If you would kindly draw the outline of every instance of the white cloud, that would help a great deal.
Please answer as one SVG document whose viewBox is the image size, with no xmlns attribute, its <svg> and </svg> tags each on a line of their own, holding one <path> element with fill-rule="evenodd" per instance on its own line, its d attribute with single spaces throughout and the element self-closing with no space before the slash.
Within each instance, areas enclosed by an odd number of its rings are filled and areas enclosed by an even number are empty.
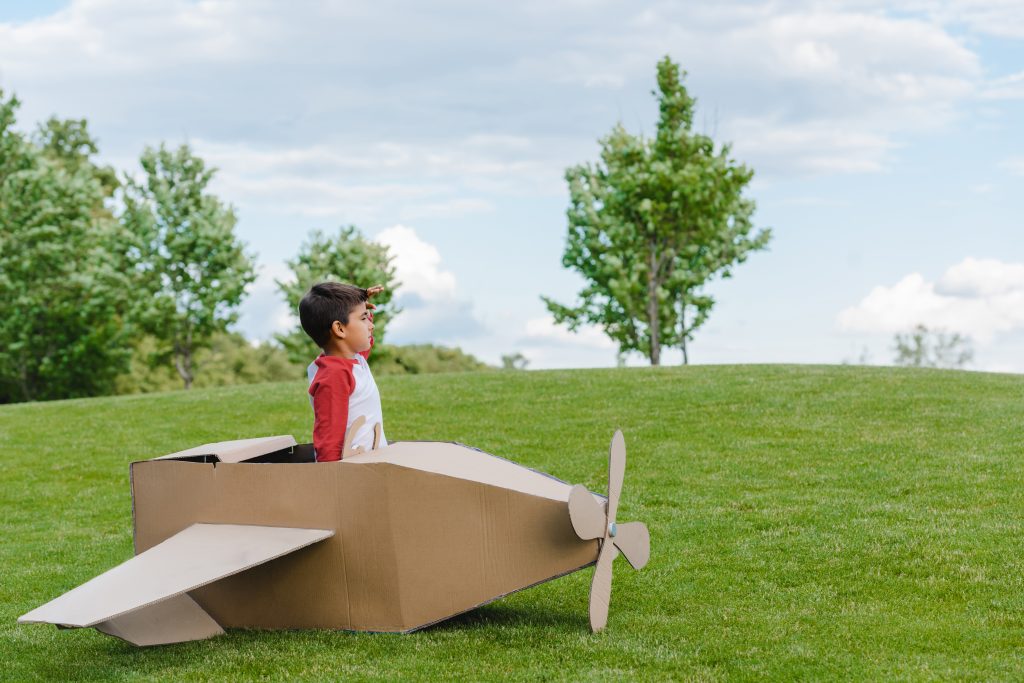
<svg viewBox="0 0 1024 683">
<path fill-rule="evenodd" d="M 494 203 L 480 194 L 534 196 L 563 191 L 558 172 L 563 163 L 550 160 L 542 146 L 519 137 L 471 135 L 443 144 L 384 142 L 366 144 L 330 143 L 285 147 L 196 139 L 191 143 L 196 152 L 218 170 L 213 189 L 229 200 L 312 217 L 333 218 L 345 221 L 372 222 L 458 216 L 493 211 Z"/>
<path fill-rule="evenodd" d="M 403 209 L 398 213 L 402 219 L 432 218 L 461 216 L 478 213 L 488 213 L 494 210 L 494 204 L 487 200 L 475 198 L 463 198 L 418 205 Z"/>
<path fill-rule="evenodd" d="M 360 173 L 404 175 L 403 184 L 441 183 L 455 195 L 432 199 L 431 205 L 468 198 L 449 186 L 481 192 L 563 192 L 562 169 L 592 155 L 593 137 L 606 131 L 617 115 L 634 128 L 635 102 L 651 87 L 653 62 L 668 52 L 693 72 L 691 87 L 718 127 L 767 172 L 866 172 L 884 168 L 901 135 L 954 121 L 959 106 L 983 84 L 979 58 L 942 22 L 1012 22 L 1013 12 L 996 2 L 918 2 L 902 15 L 887 14 L 885 5 L 867 0 L 834 3 L 796 2 L 779 5 L 664 3 L 606 3 L 583 13 L 575 2 L 494 5 L 485 13 L 463 1 L 422 8 L 408 4 L 400 21 L 369 2 L 283 5 L 269 2 L 169 2 L 146 6 L 124 0 L 78 0 L 54 15 L 22 24 L 0 24 L 0 63 L 5 86 L 26 89 L 26 111 L 44 116 L 55 110 L 89 117 L 116 138 L 131 132 L 156 139 L 182 135 L 207 141 L 228 176 L 243 168 L 249 177 L 317 179 L 321 172 L 357 185 L 389 184 L 351 177 Z M 307 214 L 328 215 L 330 207 L 317 203 Z M 519 35 L 528 30 L 532 48 L 525 54 Z M 363 204 L 353 214 L 375 215 Z M 988 93 L 1015 85 L 994 83 Z M 635 117 L 649 127 L 649 115 Z"/>
<path fill-rule="evenodd" d="M 937 283 L 928 281 L 919 272 L 908 275 L 891 287 L 877 286 L 859 303 L 840 312 L 836 321 L 841 330 L 853 332 L 890 333 L 906 332 L 920 323 L 930 328 L 961 333 L 985 344 L 990 343 L 997 335 L 1024 329 L 1024 264 L 969 258 L 947 269 Z"/>
<path fill-rule="evenodd" d="M 924 9 L 935 21 L 955 25 L 965 25 L 974 32 L 1007 38 L 1024 38 L 1024 5 L 1017 0 L 918 0 L 911 9 Z"/>
<path fill-rule="evenodd" d="M 552 316 L 546 316 L 529 320 L 525 323 L 523 342 L 533 346 L 554 345 L 610 350 L 615 351 L 618 347 L 598 327 L 591 325 L 583 325 L 575 332 L 571 331 L 565 326 L 557 324 Z"/>
<path fill-rule="evenodd" d="M 1006 263 L 993 259 L 976 259 L 968 256 L 964 261 L 949 268 L 942 276 L 936 286 L 936 290 L 939 295 L 982 298 L 1000 296 L 1024 290 L 1024 264 L 1014 263 Z"/>
<path fill-rule="evenodd" d="M 985 99 L 1001 100 L 1024 99 L 1024 70 L 1010 75 L 994 79 L 985 84 L 981 97 Z"/>
<path fill-rule="evenodd" d="M 399 224 L 378 233 L 374 240 L 389 247 L 399 286 L 397 302 L 405 308 L 388 326 L 388 340 L 394 343 L 413 343 L 434 342 L 456 344 L 462 339 L 480 334 L 484 325 L 474 316 L 472 303 L 459 293 L 455 274 L 443 268 L 441 255 L 438 249 L 418 236 L 413 229 Z M 275 280 L 287 281 L 293 277 L 289 268 L 282 262 L 260 264 L 257 279 L 248 289 L 248 294 L 242 306 L 238 326 L 251 339 L 270 340 L 275 333 L 289 331 L 298 323 L 297 316 L 286 304 L 278 291 Z M 375 283 L 360 283 L 368 286 Z"/>
<path fill-rule="evenodd" d="M 441 255 L 436 247 L 422 240 L 413 229 L 400 225 L 396 225 L 382 231 L 375 237 L 376 241 L 389 247 L 397 277 L 403 289 L 413 293 L 422 300 L 430 302 L 449 301 L 455 298 L 457 288 L 455 275 L 451 272 L 441 269 Z"/>
<path fill-rule="evenodd" d="M 822 123 L 787 124 L 762 118 L 736 119 L 729 125 L 729 136 L 736 141 L 735 148 L 737 157 L 752 163 L 761 171 L 793 169 L 806 172 L 820 173 L 875 172 L 885 168 L 895 144 L 889 136 L 863 131 L 859 131 Z"/>
<path fill-rule="evenodd" d="M 289 307 L 278 290 L 275 280 L 287 281 L 293 277 L 291 272 L 284 263 L 276 262 L 258 264 L 257 280 L 247 288 L 247 295 L 240 308 L 240 316 L 237 325 L 250 340 L 270 341 L 274 334 L 288 332 L 298 324 L 298 317 Z"/>
<path fill-rule="evenodd" d="M 472 302 L 459 291 L 455 274 L 442 268 L 442 257 L 438 249 L 418 236 L 414 230 L 402 225 L 395 225 L 380 232 L 374 240 L 389 247 L 396 273 L 396 278 L 400 283 L 396 302 L 404 309 L 390 324 L 388 330 L 390 340 L 396 343 L 414 343 L 433 342 L 458 345 L 464 340 L 481 334 L 485 327 L 474 314 Z"/>
<path fill-rule="evenodd" d="M 516 348 L 529 360 L 529 369 L 562 368 L 611 367 L 616 365 L 617 346 L 597 328 L 592 326 L 583 326 L 575 333 L 569 331 L 566 327 L 556 324 L 550 315 L 525 321 L 523 336 L 516 343 Z"/>
<path fill-rule="evenodd" d="M 721 124 L 726 138 L 734 141 L 738 156 L 769 172 L 856 173 L 884 170 L 903 136 L 925 130 L 940 130 L 956 119 L 958 107 L 972 95 L 982 74 L 978 57 L 941 27 L 920 20 L 844 11 L 811 10 L 764 17 L 714 35 L 716 49 L 709 52 L 742 67 L 742 71 L 730 72 L 715 64 L 711 69 L 725 72 L 721 101 L 730 104 Z"/>
</svg>

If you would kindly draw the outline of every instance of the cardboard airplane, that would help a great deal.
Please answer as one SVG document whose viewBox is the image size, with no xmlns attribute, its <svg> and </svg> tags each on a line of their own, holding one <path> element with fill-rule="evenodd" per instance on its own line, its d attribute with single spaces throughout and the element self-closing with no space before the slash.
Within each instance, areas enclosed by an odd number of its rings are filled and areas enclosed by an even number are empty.
<svg viewBox="0 0 1024 683">
<path fill-rule="evenodd" d="M 340 462 L 313 463 L 312 446 L 281 436 L 210 444 L 131 465 L 135 557 L 19 618 L 19 623 L 52 623 L 64 628 L 90 627 L 141 646 L 205 639 L 222 633 L 225 627 L 276 629 L 316 628 L 409 633 L 515 592 L 596 564 L 590 594 L 590 623 L 595 632 L 607 624 L 613 561 L 620 551 L 635 569 L 643 568 L 649 557 L 649 534 L 642 522 L 616 524 L 616 511 L 625 469 L 625 443 L 617 431 L 610 446 L 608 498 L 462 444 L 439 442 L 397 442 L 363 453 L 348 451 Z"/>
</svg>

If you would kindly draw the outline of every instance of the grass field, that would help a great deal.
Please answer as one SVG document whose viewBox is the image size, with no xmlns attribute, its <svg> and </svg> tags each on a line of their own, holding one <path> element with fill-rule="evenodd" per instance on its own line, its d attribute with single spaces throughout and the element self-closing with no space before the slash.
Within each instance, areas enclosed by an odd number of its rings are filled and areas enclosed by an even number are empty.
<svg viewBox="0 0 1024 683">
<path fill-rule="evenodd" d="M 652 562 L 640 573 L 617 561 L 608 631 L 592 636 L 586 623 L 590 569 L 531 589 L 412 635 L 366 635 L 328 631 L 288 632 L 235 631 L 205 642 L 139 649 L 91 630 L 59 631 L 49 626 L 15 624 L 17 616 L 132 556 L 128 462 L 216 440 L 289 433 L 308 441 L 312 415 L 301 382 L 0 407 L 0 507 L 4 535 L 0 553 L 0 677 L 7 679 L 363 679 L 611 680 L 900 679 L 1022 680 L 1024 672 L 1024 376 L 851 367 L 726 366 L 683 368 L 462 374 L 379 378 L 389 439 L 457 440 L 604 492 L 608 441 L 616 427 L 624 430 L 629 458 L 619 519 L 646 521 L 652 536 Z"/>
</svg>

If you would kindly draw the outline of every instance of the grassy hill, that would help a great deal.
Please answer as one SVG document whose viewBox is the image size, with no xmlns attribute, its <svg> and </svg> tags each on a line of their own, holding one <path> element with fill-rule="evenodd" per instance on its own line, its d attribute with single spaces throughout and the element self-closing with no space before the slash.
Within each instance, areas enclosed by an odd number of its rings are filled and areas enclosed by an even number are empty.
<svg viewBox="0 0 1024 683">
<path fill-rule="evenodd" d="M 308 441 L 312 415 L 300 382 L 0 407 L 0 507 L 5 535 L 0 550 L 0 677 L 72 679 L 442 679 L 704 679 L 1024 679 L 1024 377 L 955 372 L 850 367 L 726 366 L 711 367 L 380 377 L 388 438 L 460 441 L 604 492 L 608 441 L 617 426 L 625 432 L 629 457 L 619 520 L 645 520 L 652 535 L 652 561 L 640 573 L 617 561 L 608 632 L 594 636 L 587 628 L 589 569 L 521 593 L 413 635 L 364 635 L 339 632 L 233 632 L 210 641 L 140 650 L 90 630 L 59 632 L 50 626 L 16 626 L 15 617 L 132 556 L 128 463 L 214 440 L 289 433 Z"/>
</svg>

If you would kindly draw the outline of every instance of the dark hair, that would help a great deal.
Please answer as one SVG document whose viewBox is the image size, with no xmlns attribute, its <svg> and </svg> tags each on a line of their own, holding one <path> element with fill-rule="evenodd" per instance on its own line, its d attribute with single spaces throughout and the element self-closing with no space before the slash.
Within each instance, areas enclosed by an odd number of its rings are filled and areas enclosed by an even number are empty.
<svg viewBox="0 0 1024 683">
<path fill-rule="evenodd" d="M 352 285 L 335 282 L 324 282 L 313 285 L 298 304 L 301 327 L 319 347 L 324 348 L 330 337 L 330 330 L 335 320 L 347 325 L 350 312 L 361 303 L 368 301 L 367 290 Z"/>
</svg>

